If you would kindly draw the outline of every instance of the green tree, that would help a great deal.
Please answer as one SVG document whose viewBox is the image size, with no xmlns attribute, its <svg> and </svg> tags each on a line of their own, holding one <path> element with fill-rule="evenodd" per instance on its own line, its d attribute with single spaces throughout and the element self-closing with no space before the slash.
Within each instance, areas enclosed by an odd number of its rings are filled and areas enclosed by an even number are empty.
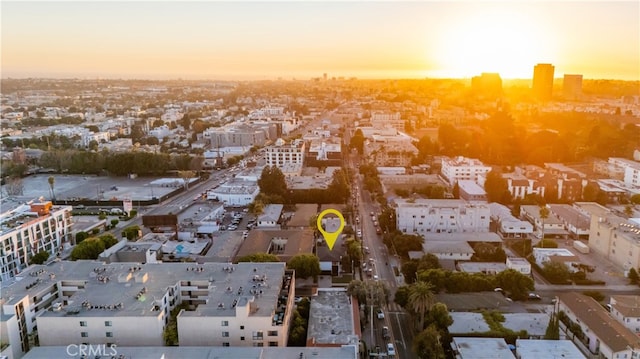
<svg viewBox="0 0 640 359">
<path fill-rule="evenodd" d="M 395 248 L 397 254 L 406 259 L 409 258 L 408 252 L 413 251 L 422 251 L 423 247 L 424 238 L 418 235 L 401 234 L 393 236 L 392 237 L 391 241 L 385 241 L 389 248 Z"/>
<path fill-rule="evenodd" d="M 79 232 L 77 232 L 75 236 L 76 244 L 78 244 L 85 240 L 85 239 L 89 237 L 89 235 L 87 232 L 81 231 Z"/>
<path fill-rule="evenodd" d="M 507 205 L 511 200 L 511 195 L 508 189 L 508 185 L 506 180 L 502 176 L 499 172 L 493 170 L 489 172 L 488 171 L 484 187 L 487 194 L 487 200 L 490 202 L 496 202 Z"/>
<path fill-rule="evenodd" d="M 130 241 L 137 238 L 139 234 L 140 228 L 139 226 L 135 225 L 134 226 L 130 226 L 123 229 L 121 233 L 122 237 L 126 237 Z"/>
<path fill-rule="evenodd" d="M 248 212 L 256 216 L 258 216 L 262 214 L 264 210 L 264 203 L 258 199 L 256 199 L 248 205 Z"/>
<path fill-rule="evenodd" d="M 542 224 L 541 227 L 541 239 L 544 239 L 545 235 L 545 221 L 548 217 L 550 213 L 549 209 L 546 205 L 544 206 L 540 206 L 539 209 L 539 215 L 541 219 Z M 544 246 L 544 242 L 540 242 L 543 244 Z"/>
<path fill-rule="evenodd" d="M 534 290 L 534 282 L 532 278 L 513 269 L 507 269 L 497 274 L 496 277 L 497 285 L 511 294 L 511 298 L 515 300 L 522 300 L 527 298 L 529 292 Z"/>
<path fill-rule="evenodd" d="M 339 170 L 334 172 L 333 175 L 332 181 L 328 188 L 328 192 L 330 193 L 334 203 L 346 203 L 350 196 L 349 184 L 347 179 L 346 172 L 343 168 Z"/>
<path fill-rule="evenodd" d="M 412 284 L 409 291 L 408 305 L 412 312 L 416 313 L 418 316 L 418 330 L 424 330 L 424 322 L 426 313 L 430 310 L 434 303 L 434 295 L 432 289 L 433 288 L 431 284 L 426 282 L 417 282 Z"/>
<path fill-rule="evenodd" d="M 111 234 L 107 233 L 99 237 L 100 241 L 104 244 L 105 249 L 107 249 L 118 243 L 118 241 L 116 237 Z"/>
<path fill-rule="evenodd" d="M 32 256 L 29 262 L 31 264 L 43 264 L 49 258 L 50 254 L 49 252 L 42 250 L 36 254 Z"/>
<path fill-rule="evenodd" d="M 409 299 L 410 287 L 406 285 L 405 285 L 398 287 L 394 296 L 394 302 L 402 307 L 406 309 L 408 304 Z"/>
<path fill-rule="evenodd" d="M 556 284 L 567 284 L 571 276 L 570 271 L 564 263 L 548 261 L 544 263 L 542 270 L 545 276 L 551 283 Z"/>
<path fill-rule="evenodd" d="M 552 313 L 545 333 L 544 339 L 547 340 L 559 340 L 560 338 L 559 334 L 560 334 L 559 322 L 558 317 L 555 313 Z"/>
<path fill-rule="evenodd" d="M 363 153 L 365 138 L 361 129 L 359 127 L 354 133 L 350 140 L 350 148 L 355 148 L 361 156 Z"/>
<path fill-rule="evenodd" d="M 632 196 L 631 195 L 630 202 L 635 205 L 636 205 L 640 204 L 640 194 L 636 194 Z"/>
<path fill-rule="evenodd" d="M 182 171 L 178 171 L 178 173 L 179 177 L 183 180 L 184 184 L 185 190 L 188 190 L 189 188 L 189 183 L 192 178 L 195 177 L 195 172 L 190 170 L 186 170 Z"/>
<path fill-rule="evenodd" d="M 238 258 L 236 262 L 279 262 L 279 260 L 277 256 L 273 254 L 267 253 L 254 253 L 252 254 L 243 256 Z"/>
<path fill-rule="evenodd" d="M 117 219 L 112 219 L 110 223 L 111 223 L 112 227 L 115 227 L 119 222 L 119 220 Z"/>
<path fill-rule="evenodd" d="M 435 326 L 430 326 L 422 331 L 414 338 L 413 345 L 413 350 L 420 359 L 445 359 L 445 353 L 440 341 L 440 334 Z"/>
<path fill-rule="evenodd" d="M 105 250 L 105 246 L 103 241 L 98 238 L 93 237 L 87 239 L 76 245 L 71 254 L 71 260 L 88 259 L 97 259 L 100 254 Z"/>
<path fill-rule="evenodd" d="M 433 325 L 441 332 L 447 332 L 449 326 L 453 324 L 453 320 L 445 303 L 435 303 L 429 311 L 427 315 L 427 323 L 429 323 L 429 326 Z"/>
<path fill-rule="evenodd" d="M 348 255 L 350 260 L 357 265 L 359 265 L 362 258 L 362 253 L 361 244 L 358 240 L 353 238 L 349 238 L 346 242 L 347 251 L 347 255 Z"/>
<path fill-rule="evenodd" d="M 452 190 L 452 194 L 455 199 L 459 199 L 460 197 L 460 189 L 458 181 L 456 181 L 454 185 Z"/>
<path fill-rule="evenodd" d="M 319 260 L 317 256 L 313 254 L 307 253 L 303 253 L 295 255 L 291 258 L 287 264 L 287 268 L 295 270 L 296 277 L 301 278 L 305 278 L 314 277 L 314 278 L 320 274 L 320 269 Z"/>
<path fill-rule="evenodd" d="M 260 179 L 258 180 L 258 184 L 261 192 L 268 196 L 273 196 L 271 195 L 279 196 L 283 198 L 287 195 L 288 190 L 284 175 L 280 169 L 274 166 L 266 166 L 262 171 Z"/>
</svg>

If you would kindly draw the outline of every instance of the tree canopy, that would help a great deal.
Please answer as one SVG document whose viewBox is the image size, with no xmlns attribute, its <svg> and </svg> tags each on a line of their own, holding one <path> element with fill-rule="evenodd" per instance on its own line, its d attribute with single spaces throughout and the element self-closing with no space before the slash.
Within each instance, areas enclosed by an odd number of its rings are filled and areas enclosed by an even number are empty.
<svg viewBox="0 0 640 359">
<path fill-rule="evenodd" d="M 315 277 L 320 274 L 320 270 L 319 259 L 316 255 L 308 253 L 303 253 L 295 255 L 291 258 L 287 264 L 287 268 L 295 270 L 295 276 L 299 278 L 304 278 Z"/>
<path fill-rule="evenodd" d="M 279 260 L 277 256 L 273 254 L 267 253 L 255 253 L 247 255 L 238 258 L 237 261 L 240 262 L 279 262 Z"/>
</svg>

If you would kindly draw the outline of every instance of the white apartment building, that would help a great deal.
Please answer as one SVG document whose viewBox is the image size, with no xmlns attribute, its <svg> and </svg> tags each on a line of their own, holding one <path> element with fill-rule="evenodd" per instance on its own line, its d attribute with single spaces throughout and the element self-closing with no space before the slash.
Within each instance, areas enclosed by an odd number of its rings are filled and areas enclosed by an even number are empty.
<svg viewBox="0 0 640 359">
<path fill-rule="evenodd" d="M 441 172 L 444 177 L 452 187 L 457 181 L 464 180 L 470 180 L 478 182 L 478 177 L 486 175 L 487 173 L 491 171 L 491 167 L 485 165 L 477 159 L 466 158 L 461 156 L 453 158 L 446 158 L 442 160 L 442 165 Z"/>
<path fill-rule="evenodd" d="M 396 211 L 396 224 L 398 229 L 404 233 L 426 235 L 429 233 L 452 233 L 475 232 L 489 232 L 490 214 L 489 208 L 486 204 L 478 203 L 470 203 L 462 200 L 452 199 L 424 199 L 410 200 L 398 199 Z"/>
<path fill-rule="evenodd" d="M 41 251 L 47 251 L 52 258 L 60 251 L 64 242 L 70 241 L 71 237 L 70 229 L 72 224 L 71 217 L 72 206 L 53 206 L 51 202 L 47 202 L 26 204 L 0 215 L 0 281 L 5 281 L 16 275 L 29 265 L 31 257 Z"/>
<path fill-rule="evenodd" d="M 628 185 L 640 187 L 640 162 L 635 161 L 622 158 L 609 158 L 609 163 L 613 164 L 613 165 L 624 169 L 624 174 L 623 181 Z"/>
<path fill-rule="evenodd" d="M 526 275 L 530 275 L 531 273 L 531 265 L 525 258 L 515 257 L 507 257 L 506 261 L 506 265 L 507 269 L 512 269 L 516 271 Z"/>
<path fill-rule="evenodd" d="M 284 139 L 279 138 L 274 145 L 265 147 L 265 158 L 267 166 L 273 166 L 278 168 L 286 175 L 300 175 L 303 165 L 305 153 L 305 143 L 301 140 L 296 140 L 291 143 L 292 144 L 286 145 Z"/>
<path fill-rule="evenodd" d="M 171 135 L 173 133 L 172 132 L 167 125 L 163 125 L 152 129 L 148 131 L 148 135 L 151 136 L 155 137 L 161 140 Z"/>
<path fill-rule="evenodd" d="M 371 113 L 371 121 L 372 127 L 377 128 L 393 128 L 399 131 L 405 131 L 405 122 L 403 121 L 399 112 L 393 113 Z"/>
<path fill-rule="evenodd" d="M 111 137 L 109 132 L 101 132 L 93 133 L 95 132 L 90 132 L 88 133 L 83 135 L 81 139 L 81 145 L 85 147 L 89 145 L 92 141 L 96 141 L 98 143 L 105 142 L 105 143 L 110 141 L 110 137 Z"/>
<path fill-rule="evenodd" d="M 640 268 L 640 226 L 624 218 L 612 214 L 608 214 L 603 216 L 592 215 L 588 245 L 590 249 L 606 258 L 622 268 L 626 271 L 632 268 Z"/>
<path fill-rule="evenodd" d="M 612 316 L 626 327 L 636 334 L 640 336 L 640 295 L 612 295 L 610 299 L 610 311 Z"/>
<path fill-rule="evenodd" d="M 180 304 L 187 305 L 177 316 L 180 346 L 286 346 L 289 325 L 292 314 L 295 280 L 293 271 L 286 270 L 284 263 L 241 263 L 237 264 L 217 263 L 163 263 L 153 264 L 121 263 L 105 264 L 89 261 L 61 261 L 46 266 L 32 265 L 20 280 L 2 288 L 2 308 L 5 316 L 16 316 L 21 343 L 9 343 L 21 346 L 23 353 L 29 349 L 28 336 L 37 328 L 40 346 L 64 346 L 70 343 L 115 346 L 164 346 L 163 331 L 169 321 L 171 310 Z"/>
</svg>

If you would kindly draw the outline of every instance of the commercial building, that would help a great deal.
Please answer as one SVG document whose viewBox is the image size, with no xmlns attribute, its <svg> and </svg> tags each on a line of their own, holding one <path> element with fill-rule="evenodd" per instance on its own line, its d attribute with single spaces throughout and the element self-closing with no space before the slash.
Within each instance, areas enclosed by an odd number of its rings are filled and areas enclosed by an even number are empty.
<svg viewBox="0 0 640 359">
<path fill-rule="evenodd" d="M 590 249 L 627 271 L 631 268 L 640 268 L 640 226 L 624 218 L 612 214 L 608 214 L 603 216 L 592 215 L 591 220 L 591 224 L 588 244 Z"/>
<path fill-rule="evenodd" d="M 491 169 L 491 167 L 485 165 L 477 159 L 466 158 L 461 156 L 453 158 L 443 158 L 442 163 L 441 172 L 443 176 L 449 183 L 452 187 L 457 181 L 466 180 L 470 180 L 478 182 L 478 177 L 486 175 Z"/>
<path fill-rule="evenodd" d="M 485 338 L 463 337 L 454 337 L 451 345 L 456 358 L 463 359 L 483 359 L 487 358 L 498 359 L 513 359 L 515 358 L 504 338 Z"/>
<path fill-rule="evenodd" d="M 553 82 L 554 78 L 554 71 L 555 67 L 550 64 L 537 64 L 534 68 L 533 80 L 532 91 L 533 89 L 533 94 L 536 99 L 544 101 L 552 99 Z"/>
<path fill-rule="evenodd" d="M 0 215 L 0 281 L 6 280 L 16 275 L 29 265 L 31 257 L 41 251 L 47 251 L 52 258 L 62 249 L 63 242 L 71 242 L 71 206 L 54 206 L 51 201 L 41 202 L 32 202 L 21 205 Z"/>
<path fill-rule="evenodd" d="M 490 213 L 489 208 L 486 204 L 476 203 L 470 203 L 463 200 L 425 199 L 408 200 L 398 199 L 396 211 L 396 224 L 398 229 L 404 233 L 427 235 L 432 233 L 489 232 Z"/>
<path fill-rule="evenodd" d="M 40 346 L 56 346 L 77 343 L 125 346 L 164 346 L 163 332 L 170 320 L 170 312 L 180 304 L 186 306 L 176 315 L 180 346 L 286 346 L 289 323 L 291 318 L 295 280 L 293 271 L 286 270 L 284 263 L 243 263 L 237 264 L 215 263 L 169 263 L 155 264 L 121 263 L 106 264 L 88 261 L 61 261 L 46 266 L 36 265 L 28 268 L 21 279 L 2 287 L 2 310 L 5 315 L 16 317 L 20 341 L 19 345 L 24 353 L 29 349 L 29 336 L 37 328 Z"/>
<path fill-rule="evenodd" d="M 207 192 L 207 199 L 212 200 L 217 200 L 221 202 L 226 206 L 245 206 L 251 203 L 259 193 L 259 187 L 255 181 L 238 180 L 234 180 L 225 183 Z"/>
<path fill-rule="evenodd" d="M 563 311 L 571 322 L 579 326 L 584 336 L 582 340 L 582 344 L 587 347 L 591 354 L 600 358 L 606 359 L 627 358 L 637 358 L 640 353 L 640 337 L 639 337 L 615 319 L 604 309 L 602 305 L 592 298 L 576 292 L 558 293 L 558 300 L 556 304 L 556 312 Z M 572 336 L 571 333 L 567 333 L 567 337 Z"/>
</svg>

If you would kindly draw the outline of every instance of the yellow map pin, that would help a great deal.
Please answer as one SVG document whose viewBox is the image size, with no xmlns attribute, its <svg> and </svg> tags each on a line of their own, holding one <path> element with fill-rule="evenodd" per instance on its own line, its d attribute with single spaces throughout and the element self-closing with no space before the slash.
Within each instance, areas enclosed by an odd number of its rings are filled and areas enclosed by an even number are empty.
<svg viewBox="0 0 640 359">
<path fill-rule="evenodd" d="M 317 226 L 319 230 L 323 236 L 330 250 L 333 248 L 338 237 L 342 231 L 345 225 L 345 221 L 343 216 L 338 210 L 334 209 L 326 209 L 320 213 L 317 219 Z M 333 232 L 328 232 L 323 229 L 322 224 L 322 218 L 328 214 L 333 214 L 337 216 L 340 221 L 340 225 L 337 231 Z"/>
</svg>

